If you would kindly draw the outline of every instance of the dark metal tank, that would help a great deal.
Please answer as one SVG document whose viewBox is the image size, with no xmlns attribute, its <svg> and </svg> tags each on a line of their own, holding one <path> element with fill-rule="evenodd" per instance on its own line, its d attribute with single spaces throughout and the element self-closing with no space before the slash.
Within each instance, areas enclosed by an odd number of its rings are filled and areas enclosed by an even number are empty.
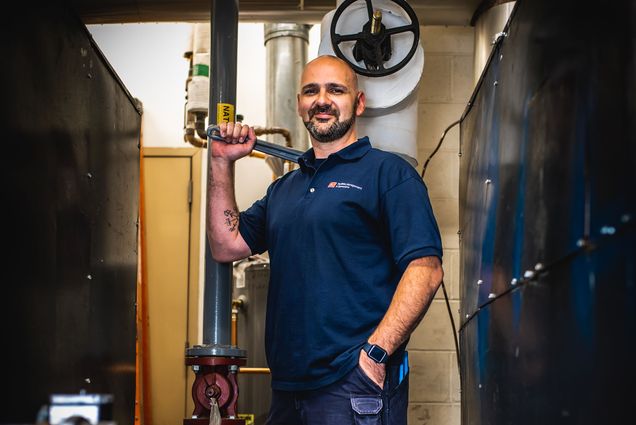
<svg viewBox="0 0 636 425">
<path fill-rule="evenodd" d="M 636 379 L 636 120 L 636 3 L 629 1 L 604 3 L 543 0 L 518 0 L 504 37 L 495 47 L 461 124 L 460 220 L 461 242 L 461 329 L 462 421 L 463 425 L 512 424 L 572 424 L 633 423 L 633 386 Z"/>
<path fill-rule="evenodd" d="M 1 160 L 4 252 L 0 320 L 3 353 L 0 368 L 3 390 L 0 423 L 34 423 L 40 405 L 48 403 L 50 394 L 88 392 L 114 395 L 113 418 L 119 425 L 132 424 L 134 419 L 135 381 L 135 322 L 139 164 L 140 110 L 107 62 L 76 15 L 60 2 L 53 1 L 45 5 L 16 3 L 12 12 L 3 18 L 1 51 L 2 110 L 0 114 L 3 153 Z"/>
</svg>

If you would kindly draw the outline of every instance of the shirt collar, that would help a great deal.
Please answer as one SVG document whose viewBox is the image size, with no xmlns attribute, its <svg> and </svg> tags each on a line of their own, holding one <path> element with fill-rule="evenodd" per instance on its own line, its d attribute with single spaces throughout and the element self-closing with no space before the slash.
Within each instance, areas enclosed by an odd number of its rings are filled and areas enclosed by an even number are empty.
<svg viewBox="0 0 636 425">
<path fill-rule="evenodd" d="M 364 137 L 360 138 L 355 142 L 328 156 L 330 158 L 334 156 L 338 157 L 346 161 L 353 161 L 361 158 L 372 148 L 368 137 Z M 314 169 L 313 165 L 315 160 L 315 156 L 314 149 L 312 148 L 299 157 L 299 164 L 302 171 L 307 172 L 309 168 Z"/>
</svg>

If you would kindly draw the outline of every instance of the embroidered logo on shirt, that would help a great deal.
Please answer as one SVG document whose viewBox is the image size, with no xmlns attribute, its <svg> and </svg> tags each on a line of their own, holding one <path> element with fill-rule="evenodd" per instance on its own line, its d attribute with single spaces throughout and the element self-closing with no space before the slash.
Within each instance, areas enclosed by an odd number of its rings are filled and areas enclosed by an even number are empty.
<svg viewBox="0 0 636 425">
<path fill-rule="evenodd" d="M 362 190 L 362 187 L 350 183 L 336 182 L 330 182 L 327 187 L 330 188 L 351 189 L 353 189 Z"/>
</svg>

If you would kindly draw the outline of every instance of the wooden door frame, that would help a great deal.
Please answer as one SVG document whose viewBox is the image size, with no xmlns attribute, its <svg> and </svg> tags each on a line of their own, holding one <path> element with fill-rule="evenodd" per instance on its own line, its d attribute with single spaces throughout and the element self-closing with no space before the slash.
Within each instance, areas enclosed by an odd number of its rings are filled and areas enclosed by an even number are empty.
<svg viewBox="0 0 636 425">
<path fill-rule="evenodd" d="M 196 148 L 175 148 L 153 147 L 141 147 L 141 154 L 142 160 L 149 158 L 190 158 L 191 162 L 190 174 L 191 184 L 189 237 L 187 306 L 188 312 L 186 341 L 188 346 L 199 344 L 202 337 L 202 304 L 203 298 L 201 280 L 201 269 L 202 205 L 202 186 L 203 154 L 207 150 Z M 193 374 L 189 373 L 186 377 L 186 393 L 191 388 L 194 380 Z M 191 411 L 194 405 L 189 397 L 186 402 L 186 411 Z M 144 373 L 150 375 L 150 370 L 146 369 Z M 185 346 L 184 348 L 184 363 L 185 361 Z"/>
</svg>

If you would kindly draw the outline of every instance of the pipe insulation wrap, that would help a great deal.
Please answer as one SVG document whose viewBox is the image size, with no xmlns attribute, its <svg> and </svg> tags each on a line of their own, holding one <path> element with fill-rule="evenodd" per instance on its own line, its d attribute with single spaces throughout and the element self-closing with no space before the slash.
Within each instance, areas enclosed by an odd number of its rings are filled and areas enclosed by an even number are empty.
<svg viewBox="0 0 636 425">
<path fill-rule="evenodd" d="M 209 53 L 210 51 L 211 29 L 209 23 L 196 23 L 198 24 L 193 24 L 192 49 L 193 54 L 202 53 Z"/>
<path fill-rule="evenodd" d="M 403 102 L 400 109 L 391 110 L 380 115 L 374 116 L 365 113 L 357 119 L 357 131 L 360 136 L 369 136 L 371 142 L 374 147 L 382 150 L 395 153 L 407 160 L 414 167 L 418 166 L 417 157 L 417 132 L 418 108 L 417 95 L 415 95 L 412 102 Z"/>
<path fill-rule="evenodd" d="M 416 91 L 423 72 L 424 64 L 424 53 L 421 43 L 410 62 L 402 69 L 388 76 L 377 78 L 358 75 L 359 87 L 365 94 L 367 98 L 367 109 L 388 109 L 396 106 Z M 357 34 L 369 20 L 365 2 L 355 3 L 348 7 L 340 17 L 335 31 L 339 34 Z M 389 0 L 374 1 L 375 10 L 382 10 L 382 24 L 388 28 L 392 28 L 407 25 L 411 23 L 407 15 L 396 5 Z M 396 65 L 407 55 L 413 44 L 414 36 L 410 31 L 391 36 L 392 55 L 390 60 L 385 63 L 386 68 Z M 326 13 L 321 24 L 321 41 L 318 52 L 319 55 L 335 55 L 331 42 L 330 31 L 332 20 L 335 10 Z M 355 42 L 342 42 L 341 49 L 350 62 L 364 67 L 363 62 L 356 62 L 352 52 Z"/>
<path fill-rule="evenodd" d="M 209 53 L 195 53 L 193 60 L 192 77 L 188 83 L 187 90 L 188 94 L 187 111 L 190 112 L 202 112 L 207 113 L 209 105 Z"/>
<path fill-rule="evenodd" d="M 208 113 L 209 103 L 209 99 L 210 49 L 210 25 L 206 24 L 193 24 L 191 41 L 192 43 L 192 75 L 187 84 L 187 100 L 186 111 L 189 113 Z"/>
<path fill-rule="evenodd" d="M 187 91 L 188 95 L 187 107 L 186 108 L 187 112 L 195 113 L 196 112 L 202 112 L 207 113 L 209 106 L 208 102 L 209 94 L 209 78 L 204 76 L 193 76 L 189 82 Z"/>
</svg>

